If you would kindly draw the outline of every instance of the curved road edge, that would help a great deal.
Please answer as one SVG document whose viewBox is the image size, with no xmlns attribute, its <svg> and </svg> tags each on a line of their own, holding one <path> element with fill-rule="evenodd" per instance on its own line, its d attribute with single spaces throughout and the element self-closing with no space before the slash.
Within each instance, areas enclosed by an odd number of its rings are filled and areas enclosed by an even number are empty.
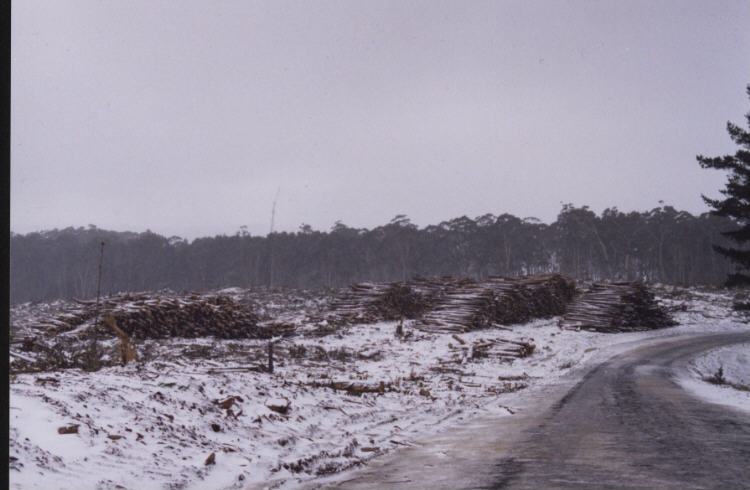
<svg viewBox="0 0 750 490">
<path fill-rule="evenodd" d="M 421 439 L 414 447 L 402 449 L 373 461 L 364 468 L 309 482 L 301 488 L 423 488 L 428 481 L 431 488 L 498 488 L 498 461 L 508 460 L 507 456 L 528 437 L 529 431 L 537 427 L 552 410 L 604 365 L 632 355 L 636 351 L 692 341 L 711 344 L 701 350 L 714 348 L 713 342 L 723 342 L 730 338 L 745 342 L 750 340 L 750 331 L 725 333 L 698 333 L 666 335 L 616 344 L 604 349 L 585 365 L 573 370 L 554 384 L 534 386 L 512 398 L 512 407 L 520 409 L 514 415 L 505 417 L 490 416 L 473 419 L 435 435 Z"/>
</svg>

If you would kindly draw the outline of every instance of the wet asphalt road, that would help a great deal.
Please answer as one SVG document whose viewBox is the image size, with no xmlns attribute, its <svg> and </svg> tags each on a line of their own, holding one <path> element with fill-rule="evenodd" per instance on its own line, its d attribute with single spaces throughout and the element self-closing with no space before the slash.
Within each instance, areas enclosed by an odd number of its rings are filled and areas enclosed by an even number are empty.
<svg viewBox="0 0 750 490">
<path fill-rule="evenodd" d="M 689 361 L 707 350 L 737 342 L 750 342 L 750 333 L 733 333 L 672 339 L 650 343 L 614 357 L 593 368 L 573 387 L 543 393 L 537 399 L 538 407 L 510 417 L 467 422 L 463 427 L 427 439 L 419 446 L 398 452 L 341 481 L 314 485 L 314 488 L 365 489 L 384 488 L 465 489 L 634 488 L 717 489 L 750 488 L 750 414 L 730 408 L 703 402 L 683 390 L 674 378 L 683 371 Z"/>
<path fill-rule="evenodd" d="M 637 349 L 616 357 L 594 369 L 546 413 L 540 424 L 527 430 L 524 438 L 498 464 L 494 481 L 489 481 L 485 488 L 714 488 L 718 489 L 750 488 L 750 415 L 701 401 L 682 390 L 672 376 L 702 351 L 739 341 L 750 341 L 748 334 L 733 334 L 673 342 Z"/>
</svg>

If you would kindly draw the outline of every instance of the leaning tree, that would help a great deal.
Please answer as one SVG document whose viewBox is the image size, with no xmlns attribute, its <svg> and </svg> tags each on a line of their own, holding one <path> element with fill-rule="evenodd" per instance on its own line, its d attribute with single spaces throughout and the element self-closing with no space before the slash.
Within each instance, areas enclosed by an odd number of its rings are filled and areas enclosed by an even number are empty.
<svg viewBox="0 0 750 490">
<path fill-rule="evenodd" d="M 750 285 L 750 249 L 746 246 L 750 238 L 750 132 L 728 121 L 727 130 L 732 140 L 740 147 L 735 154 L 715 157 L 696 156 L 702 168 L 710 168 L 728 171 L 728 178 L 725 188 L 720 192 L 726 197 L 722 199 L 712 199 L 702 196 L 705 202 L 712 208 L 712 214 L 732 219 L 739 226 L 735 229 L 721 233 L 739 246 L 727 247 L 714 245 L 714 250 L 727 257 L 737 265 L 736 272 L 729 274 L 726 282 L 726 286 L 737 286 Z M 745 116 L 750 131 L 750 111 Z M 746 90 L 750 98 L 750 84 Z"/>
</svg>

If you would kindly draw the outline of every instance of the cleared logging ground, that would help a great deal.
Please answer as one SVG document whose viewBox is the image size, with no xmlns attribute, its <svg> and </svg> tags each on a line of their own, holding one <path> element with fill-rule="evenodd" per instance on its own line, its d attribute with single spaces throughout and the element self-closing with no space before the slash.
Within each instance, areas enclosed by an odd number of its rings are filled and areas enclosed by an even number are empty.
<svg viewBox="0 0 750 490">
<path fill-rule="evenodd" d="M 120 367 L 121 352 L 113 330 L 94 330 L 95 305 L 83 301 L 19 305 L 12 310 L 14 343 L 11 347 L 11 475 L 23 488 L 144 486 L 230 488 L 241 479 L 250 486 L 284 482 L 295 488 L 302 481 L 345 470 L 469 417 L 484 414 L 503 416 L 517 412 L 513 401 L 528 388 L 552 382 L 594 358 L 602 347 L 660 333 L 624 333 L 616 339 L 602 333 L 560 329 L 559 316 L 506 326 L 498 323 L 461 333 L 416 328 L 457 290 L 486 287 L 476 282 L 443 278 L 373 286 L 384 293 L 362 303 L 361 310 L 373 315 L 391 315 L 392 320 L 357 324 L 356 314 L 350 323 L 333 307 L 352 290 L 341 291 L 339 295 L 295 290 L 226 289 L 206 294 L 178 294 L 163 292 L 105 298 L 101 315 L 119 315 L 119 324 L 137 321 L 130 332 L 136 335 L 137 360 Z M 732 312 L 730 295 L 708 291 L 657 288 L 660 298 L 683 325 L 676 330 L 691 331 L 725 317 L 725 328 L 739 328 Z M 551 278 L 497 280 L 486 286 L 497 304 L 515 304 L 514 318 L 522 318 L 551 297 L 554 286 L 534 292 L 534 282 L 548 284 Z M 164 317 L 184 320 L 188 313 L 248 324 L 226 325 L 228 332 L 237 329 L 254 337 L 226 338 L 204 334 L 204 329 L 162 325 L 147 337 L 149 314 L 173 312 L 176 304 L 182 313 Z M 100 370 L 92 372 L 85 370 L 93 333 L 98 336 Z M 509 284 L 523 285 L 507 302 L 499 292 Z M 402 313 L 415 317 L 403 321 L 404 335 L 394 335 Z M 63 435 L 58 430 L 77 426 L 78 433 Z M 173 328 L 187 336 L 162 336 Z M 273 372 L 269 368 L 269 345 L 273 345 Z"/>
<path fill-rule="evenodd" d="M 419 331 L 435 334 L 455 334 L 490 328 L 498 328 L 561 315 L 560 327 L 615 332 L 652 329 L 674 325 L 673 320 L 645 285 L 632 283 L 596 284 L 579 291 L 573 281 L 558 274 L 511 278 L 494 277 L 484 281 L 453 277 L 419 278 L 403 283 L 370 283 L 353 285 L 332 297 L 304 291 L 282 293 L 270 289 L 263 292 L 235 288 L 204 294 L 178 294 L 167 292 L 116 295 L 103 299 L 99 305 L 92 301 L 75 300 L 56 307 L 23 305 L 16 310 L 34 310 L 34 314 L 16 314 L 23 321 L 15 321 L 12 327 L 12 370 L 16 372 L 50 370 L 62 368 L 101 366 L 116 363 L 117 357 L 106 352 L 116 350 L 115 332 L 102 319 L 111 318 L 127 337 L 146 346 L 150 340 L 214 338 L 235 340 L 250 339 L 262 340 L 299 337 L 321 337 L 340 334 L 345 326 L 396 320 L 410 320 L 409 326 Z M 466 346 L 474 356 L 498 356 L 505 360 L 528 355 L 535 349 L 532 343 L 504 342 L 498 339 L 491 346 Z M 261 359 L 265 353 L 247 353 L 247 359 Z M 92 356 L 104 357 L 103 363 L 91 363 Z M 100 340 L 105 350 L 91 352 Z"/>
</svg>

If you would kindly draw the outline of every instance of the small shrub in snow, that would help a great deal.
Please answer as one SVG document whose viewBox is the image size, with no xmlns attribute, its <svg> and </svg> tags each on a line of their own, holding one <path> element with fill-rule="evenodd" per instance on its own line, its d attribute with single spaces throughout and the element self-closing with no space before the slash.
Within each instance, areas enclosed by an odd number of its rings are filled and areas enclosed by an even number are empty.
<svg viewBox="0 0 750 490">
<path fill-rule="evenodd" d="M 709 383 L 721 385 L 726 384 L 726 380 L 724 376 L 723 370 L 723 366 L 720 366 L 717 371 L 713 376 L 706 378 L 706 381 L 711 382 Z"/>
</svg>

